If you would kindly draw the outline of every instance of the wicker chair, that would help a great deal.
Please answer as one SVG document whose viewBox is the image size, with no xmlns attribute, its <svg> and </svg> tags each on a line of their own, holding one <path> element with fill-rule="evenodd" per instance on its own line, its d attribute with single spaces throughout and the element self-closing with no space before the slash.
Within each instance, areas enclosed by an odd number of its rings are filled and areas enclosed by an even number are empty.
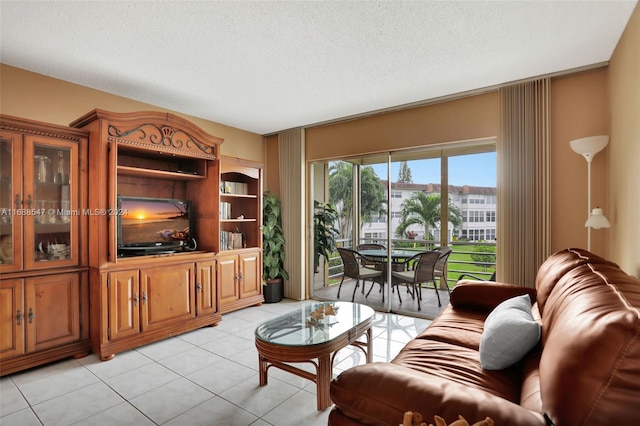
<svg viewBox="0 0 640 426">
<path fill-rule="evenodd" d="M 425 251 L 417 254 L 404 262 L 406 266 L 403 271 L 392 271 L 392 286 L 396 287 L 403 284 L 406 285 L 413 298 L 418 298 L 418 310 L 421 310 L 421 296 L 420 285 L 434 282 L 434 287 L 438 300 L 439 306 L 441 306 L 440 298 L 435 280 L 435 267 L 437 262 L 441 255 L 440 251 Z M 398 296 L 401 304 L 402 302 L 399 289 Z"/>
<path fill-rule="evenodd" d="M 452 252 L 452 248 L 448 246 L 442 246 L 435 249 L 434 251 L 439 251 L 441 254 L 436 263 L 434 275 L 435 279 L 435 284 L 437 287 L 439 279 L 444 277 L 446 283 L 446 268 L 447 262 L 449 257 Z M 451 292 L 447 282 L 446 288 L 450 297 Z"/>
<path fill-rule="evenodd" d="M 343 248 L 338 248 L 338 251 L 341 257 L 344 268 L 343 276 L 339 286 L 337 297 L 340 298 L 341 287 L 344 281 L 345 277 L 355 279 L 356 281 L 351 301 L 354 301 L 356 291 L 359 286 L 361 280 L 363 283 L 363 291 L 364 289 L 364 282 L 368 280 L 373 282 L 372 287 L 377 281 L 382 287 L 383 281 L 382 270 L 379 270 L 363 266 L 361 263 L 364 257 L 356 251 Z"/>
</svg>

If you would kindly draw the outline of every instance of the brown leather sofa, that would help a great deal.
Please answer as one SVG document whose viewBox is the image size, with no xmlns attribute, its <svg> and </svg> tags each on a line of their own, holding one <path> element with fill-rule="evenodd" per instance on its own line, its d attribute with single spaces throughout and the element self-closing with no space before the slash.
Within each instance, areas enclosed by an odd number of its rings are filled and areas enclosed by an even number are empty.
<svg viewBox="0 0 640 426">
<path fill-rule="evenodd" d="M 538 270 L 535 290 L 502 283 L 461 281 L 452 292 L 450 305 L 417 337 L 408 343 L 391 362 L 360 365 L 343 372 L 331 382 L 331 397 L 335 405 L 329 417 L 329 425 L 399 425 L 405 411 L 417 411 L 429 422 L 438 414 L 450 423 L 462 415 L 471 423 L 491 416 L 497 426 L 516 425 L 617 425 L 640 425 L 640 280 L 626 274 L 615 264 L 581 249 L 567 249 L 554 254 Z M 502 370 L 485 370 L 480 366 L 479 347 L 486 317 L 501 301 L 523 294 L 530 294 L 534 303 L 530 310 L 541 325 L 541 338 L 537 345 L 515 364 Z"/>
</svg>

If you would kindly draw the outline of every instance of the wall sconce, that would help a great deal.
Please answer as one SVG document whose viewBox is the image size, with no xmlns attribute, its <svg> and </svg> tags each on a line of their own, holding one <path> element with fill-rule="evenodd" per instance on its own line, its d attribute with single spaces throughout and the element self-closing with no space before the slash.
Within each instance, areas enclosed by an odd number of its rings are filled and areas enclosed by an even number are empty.
<svg viewBox="0 0 640 426">
<path fill-rule="evenodd" d="M 585 224 L 588 230 L 588 237 L 587 250 L 591 251 L 591 228 L 597 229 L 610 227 L 610 223 L 604 215 L 603 211 L 600 207 L 591 210 L 591 161 L 596 154 L 605 148 L 609 140 L 609 136 L 603 135 L 583 138 L 570 141 L 570 145 L 573 151 L 581 155 L 586 159 L 588 166 L 588 199 L 587 212 L 588 218 Z"/>
</svg>

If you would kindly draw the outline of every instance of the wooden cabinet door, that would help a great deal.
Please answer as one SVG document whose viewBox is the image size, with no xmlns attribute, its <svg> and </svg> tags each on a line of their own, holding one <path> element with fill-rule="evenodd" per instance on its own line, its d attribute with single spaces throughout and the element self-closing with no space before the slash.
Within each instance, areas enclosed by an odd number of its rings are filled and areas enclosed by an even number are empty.
<svg viewBox="0 0 640 426">
<path fill-rule="evenodd" d="M 109 339 L 116 339 L 128 336 L 135 335 L 140 333 L 140 299 L 139 270 L 135 270 L 112 272 L 107 274 L 108 300 L 108 328 L 107 333 Z"/>
<path fill-rule="evenodd" d="M 23 283 L 21 279 L 3 281 L 0 285 L 0 360 L 10 358 L 25 353 L 25 344 L 24 340 L 25 330 L 25 323 L 23 297 Z"/>
<path fill-rule="evenodd" d="M 80 213 L 80 146 L 76 143 L 53 137 L 37 135 L 26 135 L 23 153 L 24 157 L 24 170 L 23 181 L 25 202 L 29 209 L 33 209 L 36 214 L 23 216 L 24 269 L 49 269 L 53 267 L 73 266 L 80 264 L 80 221 L 83 216 Z"/>
<path fill-rule="evenodd" d="M 239 255 L 240 298 L 259 295 L 262 289 L 260 259 L 260 252 L 255 252 L 251 253 L 247 253 Z"/>
<path fill-rule="evenodd" d="M 2 131 L 0 135 L 0 266 L 0 273 L 22 270 L 23 265 L 22 260 L 22 229 L 24 213 L 31 213 L 23 203 L 24 196 L 22 182 L 23 169 L 22 164 L 23 160 L 22 151 L 22 135 L 14 132 Z"/>
<path fill-rule="evenodd" d="M 68 273 L 48 276 L 44 276 L 25 279 L 26 336 L 27 352 L 35 351 L 50 348 L 79 340 L 81 336 L 80 305 L 80 273 Z"/>
<path fill-rule="evenodd" d="M 204 315 L 218 312 L 218 306 L 217 297 L 216 276 L 215 261 L 209 261 L 207 262 L 198 262 L 196 265 L 196 301 L 197 305 L 196 314 L 199 315 Z"/>
<path fill-rule="evenodd" d="M 233 255 L 223 256 L 218 256 L 217 261 L 217 274 L 216 276 L 220 292 L 220 302 L 221 306 L 239 300 L 240 296 L 238 285 L 238 256 L 234 254 Z"/>
<path fill-rule="evenodd" d="M 142 293 L 141 318 L 142 332 L 166 327 L 172 323 L 176 323 L 195 318 L 195 280 L 194 276 L 195 268 L 193 263 L 157 267 L 141 270 L 141 289 Z"/>
</svg>

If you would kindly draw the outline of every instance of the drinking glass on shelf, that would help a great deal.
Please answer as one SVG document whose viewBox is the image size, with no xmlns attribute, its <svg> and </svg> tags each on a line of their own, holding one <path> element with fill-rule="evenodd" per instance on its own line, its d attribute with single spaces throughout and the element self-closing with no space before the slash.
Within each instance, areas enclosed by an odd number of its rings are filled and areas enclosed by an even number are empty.
<svg viewBox="0 0 640 426">
<path fill-rule="evenodd" d="M 36 200 L 35 203 L 35 215 L 34 217 L 35 223 L 47 223 L 47 216 L 48 200 Z"/>
<path fill-rule="evenodd" d="M 53 178 L 55 183 L 64 184 L 62 183 L 67 183 L 68 179 L 68 171 L 67 169 L 63 151 L 59 150 L 54 160 L 54 174 Z"/>
<path fill-rule="evenodd" d="M 47 222 L 51 224 L 56 223 L 57 219 L 57 211 L 59 207 L 59 202 L 56 200 L 49 200 L 48 203 L 48 207 L 46 212 Z"/>
<path fill-rule="evenodd" d="M 69 223 L 70 221 L 70 201 L 66 200 L 65 201 L 61 201 L 61 216 L 60 218 L 62 223 Z"/>
</svg>

